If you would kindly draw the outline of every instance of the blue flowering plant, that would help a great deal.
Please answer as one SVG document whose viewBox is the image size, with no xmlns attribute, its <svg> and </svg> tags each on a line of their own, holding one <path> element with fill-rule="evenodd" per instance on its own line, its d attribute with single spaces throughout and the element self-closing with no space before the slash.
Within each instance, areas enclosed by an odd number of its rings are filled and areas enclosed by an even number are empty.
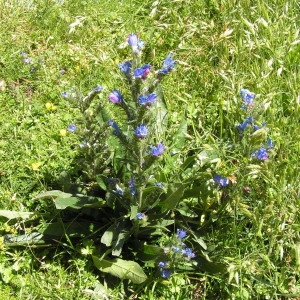
<svg viewBox="0 0 300 300">
<path fill-rule="evenodd" d="M 243 103 L 241 107 L 241 111 L 243 112 L 244 118 L 241 123 L 236 126 L 239 136 L 242 140 L 242 143 L 244 147 L 244 154 L 251 158 L 263 161 L 267 160 L 271 151 L 273 144 L 272 140 L 269 135 L 269 130 L 267 126 L 267 122 L 265 120 L 261 121 L 261 115 L 263 115 L 268 106 L 268 103 L 260 104 L 256 102 L 257 95 L 247 89 L 241 89 L 240 94 Z"/>
<path fill-rule="evenodd" d="M 145 44 L 137 34 L 130 34 L 127 39 L 131 52 L 131 58 L 118 65 L 119 69 L 128 88 L 119 88 L 114 86 L 106 92 L 99 83 L 84 97 L 76 87 L 62 92 L 61 96 L 76 104 L 82 113 L 82 120 L 69 125 L 68 130 L 71 134 L 78 136 L 78 149 L 80 156 L 77 163 L 81 173 L 80 179 L 89 187 L 85 190 L 70 191 L 64 185 L 65 191 L 50 191 L 37 196 L 36 199 L 51 197 L 58 212 L 65 210 L 72 210 L 66 216 L 74 215 L 76 221 L 71 222 L 68 218 L 55 220 L 44 226 L 42 232 L 49 232 L 53 235 L 58 234 L 57 228 L 63 223 L 63 234 L 72 237 L 81 237 L 86 244 L 86 239 L 91 239 L 95 245 L 92 252 L 87 251 L 91 256 L 96 267 L 102 271 L 110 273 L 123 279 L 127 278 L 136 283 L 144 282 L 147 277 L 137 260 L 160 270 L 162 278 L 169 278 L 179 262 L 193 267 L 197 266 L 194 247 L 206 248 L 205 244 L 196 232 L 199 228 L 197 219 L 201 212 L 201 191 L 208 188 L 199 181 L 206 181 L 213 178 L 203 178 L 198 172 L 200 167 L 196 162 L 196 156 L 185 157 L 179 153 L 184 146 L 187 129 L 187 124 L 184 114 L 176 132 L 169 134 L 168 111 L 161 87 L 162 80 L 175 68 L 176 63 L 173 59 L 173 53 L 169 54 L 160 67 L 155 71 L 151 63 L 142 63 L 142 50 Z M 174 227 L 188 226 L 192 241 L 188 247 L 185 243 L 187 232 L 181 229 L 177 230 L 165 247 L 161 247 L 159 239 L 172 233 L 174 228 Z M 224 186 L 225 182 L 221 177 L 217 183 Z M 98 190 L 90 192 L 93 185 L 98 186 Z"/>
<path fill-rule="evenodd" d="M 176 233 L 171 238 L 167 238 L 163 243 L 164 256 L 158 263 L 157 265 L 161 273 L 161 277 L 165 279 L 169 279 L 176 270 L 176 268 L 190 268 L 193 264 L 193 260 L 196 256 L 195 252 L 186 244 L 186 238 L 188 235 L 186 230 L 182 229 L 177 229 Z"/>
</svg>

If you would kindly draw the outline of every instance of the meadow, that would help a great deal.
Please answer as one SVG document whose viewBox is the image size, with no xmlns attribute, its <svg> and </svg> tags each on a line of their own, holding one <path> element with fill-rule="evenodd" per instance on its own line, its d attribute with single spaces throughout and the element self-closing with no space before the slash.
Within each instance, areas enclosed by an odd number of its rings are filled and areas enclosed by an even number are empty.
<svg viewBox="0 0 300 300">
<path fill-rule="evenodd" d="M 300 216 L 299 162 L 300 152 L 299 128 L 300 124 L 300 6 L 297 0 L 176 0 L 172 1 L 126 0 L 0 0 L 0 299 L 181 299 L 300 299 Z M 130 104 L 129 98 L 137 99 L 136 90 L 148 85 L 147 93 L 157 89 L 157 79 L 160 85 L 157 94 L 157 106 L 150 102 L 146 105 Z M 152 66 L 148 74 L 134 77 L 122 69 L 124 61 L 129 61 L 132 52 L 134 67 L 142 66 L 140 60 Z M 147 139 L 140 125 L 130 134 L 130 126 L 137 123 L 131 117 L 132 109 L 140 123 L 147 121 L 154 137 Z M 129 34 L 135 34 L 145 43 L 141 52 L 129 43 Z M 118 93 L 111 94 L 114 89 L 121 90 L 127 100 L 122 103 Z M 166 56 L 173 52 L 174 65 L 167 65 Z M 139 157 L 131 149 L 142 149 Z M 142 163 L 143 152 L 148 155 Z"/>
</svg>

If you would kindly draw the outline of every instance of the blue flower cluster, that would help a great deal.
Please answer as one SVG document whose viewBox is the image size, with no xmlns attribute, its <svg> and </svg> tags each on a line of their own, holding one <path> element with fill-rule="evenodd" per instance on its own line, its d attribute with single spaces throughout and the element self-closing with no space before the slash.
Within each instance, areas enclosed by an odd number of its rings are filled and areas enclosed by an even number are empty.
<svg viewBox="0 0 300 300">
<path fill-rule="evenodd" d="M 174 263 L 179 262 L 183 259 L 185 260 L 189 260 L 193 258 L 195 258 L 195 254 L 191 248 L 186 247 L 182 240 L 186 237 L 187 237 L 187 233 L 185 230 L 181 229 L 177 229 L 175 236 L 172 241 L 170 247 L 168 247 L 164 248 L 164 251 L 168 257 L 168 259 L 160 261 L 158 264 L 158 267 L 161 268 L 161 272 L 162 278 L 169 279 L 172 273 L 170 269 L 174 267 Z"/>
<path fill-rule="evenodd" d="M 147 64 L 145 64 L 145 65 L 139 68 L 135 69 L 133 73 L 134 77 L 139 78 L 142 80 L 145 80 L 149 74 L 150 73 L 151 65 Z"/>
<path fill-rule="evenodd" d="M 267 125 L 267 122 L 263 122 L 262 124 L 255 124 L 254 116 L 250 115 L 242 122 L 238 125 L 236 126 L 241 136 L 243 136 L 243 134 L 247 127 L 251 127 L 253 129 L 253 133 L 263 128 Z M 257 159 L 264 161 L 269 158 L 268 157 L 268 150 L 273 147 L 273 143 L 271 139 L 271 138 L 268 137 L 266 144 L 255 151 L 251 152 L 251 156 L 256 158 Z M 240 95 L 244 102 L 244 104 L 242 108 L 243 109 L 253 108 L 255 105 L 254 99 L 256 98 L 256 94 L 246 89 L 241 89 L 240 94 Z"/>
<path fill-rule="evenodd" d="M 136 216 L 137 219 L 140 220 L 145 220 L 146 219 L 146 215 L 143 213 L 137 213 Z"/>
<path fill-rule="evenodd" d="M 147 126 L 143 124 L 139 124 L 135 130 L 134 131 L 134 132 L 138 139 L 143 139 L 147 136 L 148 132 Z"/>
<path fill-rule="evenodd" d="M 248 125 L 254 128 L 252 129 L 255 131 L 256 131 L 266 126 L 267 124 L 267 122 L 263 122 L 260 126 L 256 124 L 255 124 L 253 116 L 250 116 L 246 118 L 245 121 L 241 122 L 240 124 L 236 126 L 240 133 L 242 134 L 248 126 Z"/>
<path fill-rule="evenodd" d="M 217 175 L 213 177 L 214 183 L 220 187 L 224 187 L 228 185 L 229 181 L 228 179 L 219 175 Z"/>
<path fill-rule="evenodd" d="M 152 151 L 147 151 L 147 153 L 152 154 L 150 155 L 158 157 L 162 155 L 165 149 L 165 145 L 161 142 L 156 145 L 158 146 L 150 146 L 151 150 Z"/>
<path fill-rule="evenodd" d="M 137 34 L 129 34 L 128 39 L 128 43 L 131 47 L 133 52 L 138 52 L 143 48 L 145 43 L 143 42 L 145 41 L 139 40 L 139 38 Z"/>
<path fill-rule="evenodd" d="M 152 103 L 154 103 L 156 99 L 156 94 L 154 93 L 152 93 L 146 96 L 142 95 L 138 97 L 138 101 L 140 105 L 144 105 L 150 107 Z"/>
<path fill-rule="evenodd" d="M 241 97 L 244 101 L 244 106 L 243 104 L 242 109 L 250 109 L 254 107 L 255 103 L 254 101 L 256 97 L 256 94 L 252 92 L 251 92 L 247 89 L 241 89 L 240 94 Z"/>
<path fill-rule="evenodd" d="M 124 62 L 122 65 L 122 63 L 118 65 L 121 72 L 126 75 L 130 75 L 132 67 L 132 63 L 131 61 L 128 61 Z"/>
<path fill-rule="evenodd" d="M 71 132 L 75 132 L 76 128 L 76 125 L 74 124 L 70 124 L 68 128 L 69 131 Z"/>
<path fill-rule="evenodd" d="M 112 90 L 114 91 L 110 93 L 108 97 L 109 97 L 109 99 L 112 103 L 119 104 L 123 102 L 123 97 L 119 91 L 115 89 L 116 90 Z"/>
<path fill-rule="evenodd" d="M 158 72 L 159 73 L 165 75 L 169 74 L 174 68 L 176 63 L 172 58 L 173 54 L 174 53 L 170 53 L 165 60 L 163 64 L 162 70 L 161 68 Z"/>
</svg>

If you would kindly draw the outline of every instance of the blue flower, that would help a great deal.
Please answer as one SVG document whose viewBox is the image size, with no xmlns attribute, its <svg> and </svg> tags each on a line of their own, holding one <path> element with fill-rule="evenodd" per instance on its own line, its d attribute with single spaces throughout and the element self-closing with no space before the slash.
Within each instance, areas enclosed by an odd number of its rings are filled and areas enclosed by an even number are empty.
<svg viewBox="0 0 300 300">
<path fill-rule="evenodd" d="M 177 247 L 178 246 L 173 246 L 172 249 L 174 253 L 176 253 L 180 252 L 181 248 Z"/>
<path fill-rule="evenodd" d="M 246 107 L 247 107 L 252 104 L 252 103 L 254 100 L 256 96 L 256 94 L 252 92 L 251 92 L 247 89 L 241 89 L 240 94 L 241 98 L 244 100 Z"/>
<path fill-rule="evenodd" d="M 76 125 L 74 124 L 70 124 L 68 128 L 68 129 L 70 132 L 74 132 L 76 129 Z"/>
<path fill-rule="evenodd" d="M 129 187 L 135 187 L 135 184 L 134 179 L 130 179 L 128 183 L 129 185 Z"/>
<path fill-rule="evenodd" d="M 123 195 L 124 192 L 123 189 L 122 189 L 117 185 L 119 184 L 116 184 L 116 188 L 117 192 L 119 195 Z"/>
<path fill-rule="evenodd" d="M 182 253 L 185 257 L 186 255 L 188 259 L 194 258 L 195 257 L 195 253 L 191 250 L 193 249 L 187 248 L 186 248 L 182 250 Z"/>
<path fill-rule="evenodd" d="M 28 64 L 32 63 L 31 62 L 30 58 L 24 58 L 23 62 L 24 60 L 24 63 Z"/>
<path fill-rule="evenodd" d="M 151 153 L 150 154 L 157 157 L 163 154 L 163 153 L 165 149 L 165 145 L 162 143 L 158 143 L 157 147 L 153 146 L 150 146 L 151 150 L 152 151 L 147 151 Z"/>
<path fill-rule="evenodd" d="M 119 104 L 122 103 L 123 99 L 122 95 L 121 94 L 118 90 L 115 89 L 114 91 L 109 94 L 109 100 L 113 103 Z"/>
<path fill-rule="evenodd" d="M 151 104 L 155 102 L 156 98 L 156 94 L 154 93 L 152 93 L 147 96 L 142 95 L 138 97 L 138 101 L 140 105 L 151 106 Z"/>
<path fill-rule="evenodd" d="M 269 149 L 273 147 L 274 146 L 272 141 L 271 138 L 268 138 L 267 143 L 267 149 Z"/>
<path fill-rule="evenodd" d="M 69 97 L 68 96 L 67 92 L 63 91 L 65 92 L 62 92 L 62 96 L 65 98 Z"/>
<path fill-rule="evenodd" d="M 145 64 L 145 65 L 139 68 L 135 69 L 133 75 L 137 78 L 139 78 L 143 80 L 144 78 L 145 80 L 147 76 L 150 72 L 151 66 L 150 64 Z"/>
<path fill-rule="evenodd" d="M 219 185 L 220 186 L 224 187 L 228 185 L 228 179 L 219 175 L 217 175 L 213 177 L 214 183 Z"/>
<path fill-rule="evenodd" d="M 187 232 L 185 230 L 181 229 L 177 229 L 177 235 L 178 239 L 181 239 L 187 236 Z"/>
<path fill-rule="evenodd" d="M 267 122 L 263 122 L 262 125 L 262 126 L 255 125 L 253 126 L 254 130 L 255 131 L 256 131 L 266 126 L 267 124 Z"/>
<path fill-rule="evenodd" d="M 246 122 L 247 122 L 252 125 L 254 124 L 254 120 L 253 116 L 248 116 L 250 117 L 246 118 Z"/>
<path fill-rule="evenodd" d="M 173 53 L 170 53 L 165 60 L 163 64 L 162 70 L 161 68 L 158 72 L 158 73 L 166 75 L 172 71 L 173 70 L 176 63 L 177 62 L 172 59 Z"/>
<path fill-rule="evenodd" d="M 127 40 L 129 44 L 134 52 L 137 52 L 143 48 L 144 44 L 145 43 L 141 40 L 139 40 L 139 38 L 137 34 L 129 34 L 128 39 L 129 40 Z"/>
<path fill-rule="evenodd" d="M 103 90 L 103 88 L 98 84 L 96 88 L 93 89 L 94 91 L 99 92 Z"/>
<path fill-rule="evenodd" d="M 138 50 L 140 50 L 144 47 L 145 43 L 144 41 L 140 40 L 138 42 Z"/>
<path fill-rule="evenodd" d="M 268 154 L 266 149 L 263 147 L 260 148 L 252 153 L 252 156 L 254 156 L 260 160 L 264 160 L 263 161 L 267 159 L 268 158 Z"/>
<path fill-rule="evenodd" d="M 83 142 L 83 144 L 79 144 L 80 149 L 81 148 L 85 148 L 86 147 L 90 148 L 90 146 L 88 142 L 84 139 Z"/>
<path fill-rule="evenodd" d="M 163 188 L 163 183 L 161 182 L 157 183 L 154 185 L 161 188 Z"/>
<path fill-rule="evenodd" d="M 111 120 L 109 120 L 108 123 L 108 125 L 112 127 L 114 129 L 113 134 L 116 134 L 114 135 L 119 136 L 121 132 L 120 131 L 119 127 L 118 127 L 117 123 Z"/>
<path fill-rule="evenodd" d="M 243 122 L 239 125 L 236 126 L 239 131 L 243 132 L 246 128 L 248 126 L 248 122 L 246 121 Z"/>
<path fill-rule="evenodd" d="M 137 219 L 141 220 L 145 218 L 145 214 L 143 213 L 137 213 L 136 216 Z"/>
<path fill-rule="evenodd" d="M 165 261 L 160 261 L 158 264 L 159 267 L 163 268 L 167 265 Z"/>
<path fill-rule="evenodd" d="M 135 195 L 137 191 L 135 187 L 135 184 L 134 179 L 130 179 L 128 183 L 129 185 L 131 195 L 135 196 L 133 195 Z"/>
<path fill-rule="evenodd" d="M 171 275 L 171 271 L 167 269 L 163 269 L 162 272 L 162 277 L 168 279 L 169 279 Z"/>
<path fill-rule="evenodd" d="M 125 75 L 129 75 L 131 71 L 132 65 L 131 61 L 127 61 L 122 64 L 121 62 L 119 65 L 118 65 L 121 72 L 125 74 Z"/>
<path fill-rule="evenodd" d="M 129 40 L 127 40 L 133 51 L 139 50 L 138 49 L 138 35 L 136 34 L 129 34 L 128 39 Z"/>
<path fill-rule="evenodd" d="M 62 74 L 65 74 L 66 72 L 66 70 L 62 69 L 61 69 L 58 71 Z"/>
<path fill-rule="evenodd" d="M 146 126 L 147 125 L 141 124 L 139 125 L 138 125 L 134 132 L 139 139 L 142 139 L 146 137 L 148 133 L 148 130 Z"/>
</svg>

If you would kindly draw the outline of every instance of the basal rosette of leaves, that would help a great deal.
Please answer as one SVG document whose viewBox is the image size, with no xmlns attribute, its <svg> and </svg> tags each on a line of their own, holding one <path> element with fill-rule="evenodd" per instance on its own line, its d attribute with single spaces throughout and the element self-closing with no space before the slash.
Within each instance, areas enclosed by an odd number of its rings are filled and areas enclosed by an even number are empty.
<svg viewBox="0 0 300 300">
<path fill-rule="evenodd" d="M 188 247 L 181 244 L 182 235 L 179 231 L 168 253 L 169 257 L 180 255 L 188 259 L 183 260 L 184 270 L 202 268 L 212 272 L 223 271 L 225 266 L 208 261 L 199 255 L 207 247 L 197 231 L 202 225 L 199 218 L 208 207 L 205 201 L 218 202 L 225 188 L 231 188 L 220 183 L 218 189 L 210 172 L 205 172 L 199 163 L 196 155 L 180 156 L 180 152 L 184 145 L 187 128 L 187 122 L 184 114 L 175 134 L 169 136 L 168 109 L 163 96 L 161 82 L 174 68 L 176 63 L 171 52 L 167 57 L 160 68 L 155 71 L 153 66 L 148 63 L 142 63 L 142 49 L 144 44 L 135 33 L 128 36 L 128 43 L 131 48 L 132 58 L 118 65 L 129 90 L 124 91 L 115 87 L 105 92 L 99 84 L 85 97 L 76 89 L 63 92 L 62 96 L 77 104 L 83 115 L 81 124 L 71 124 L 68 129 L 72 134 L 77 134 L 81 142 L 78 146 L 81 150 L 83 157 L 81 163 L 88 176 L 96 179 L 100 189 L 98 194 L 91 196 L 87 193 L 68 193 L 60 191 L 50 191 L 35 197 L 35 201 L 51 197 L 58 214 L 57 218 L 52 216 L 48 221 L 37 227 L 28 235 L 6 236 L 6 246 L 19 246 L 52 244 L 58 239 L 75 240 L 85 247 L 79 253 L 91 256 L 95 266 L 101 271 L 109 273 L 122 279 L 129 279 L 134 283 L 142 283 L 148 278 L 140 264 L 143 263 L 156 269 L 157 276 L 167 278 L 171 277 L 171 270 L 159 263 L 165 260 L 166 252 L 160 241 L 170 238 L 175 227 L 187 229 L 190 235 Z M 125 117 L 115 119 L 110 116 L 110 106 L 114 106 Z M 15 212 L 16 216 L 26 219 L 41 217 L 40 213 L 24 214 Z M 106 93 L 105 100 L 98 98 Z"/>
</svg>

